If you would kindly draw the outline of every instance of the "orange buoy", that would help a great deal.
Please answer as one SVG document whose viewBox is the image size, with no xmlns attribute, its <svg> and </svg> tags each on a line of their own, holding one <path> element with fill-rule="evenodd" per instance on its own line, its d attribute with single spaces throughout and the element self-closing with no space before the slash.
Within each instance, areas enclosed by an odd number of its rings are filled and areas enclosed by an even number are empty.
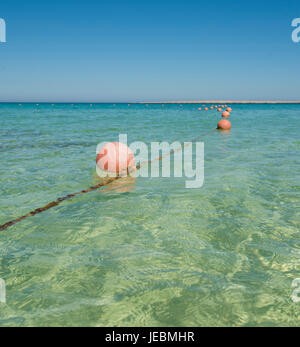
<svg viewBox="0 0 300 347">
<path fill-rule="evenodd" d="M 231 124 L 228 120 L 224 119 L 223 119 L 218 123 L 218 127 L 217 128 L 221 130 L 230 130 L 231 128 Z"/>
<path fill-rule="evenodd" d="M 218 108 L 218 112 L 222 112 L 222 108 Z"/>
<path fill-rule="evenodd" d="M 226 111 L 228 112 L 232 112 L 232 108 L 230 107 L 228 107 Z"/>
<path fill-rule="evenodd" d="M 96 163 L 97 161 L 97 166 L 100 170 L 105 171 L 111 173 L 127 173 L 131 169 L 135 169 L 135 160 L 134 155 L 130 148 L 125 145 L 121 143 L 116 142 L 114 143 L 109 143 L 103 146 L 100 150 L 97 156 Z"/>
<path fill-rule="evenodd" d="M 223 119 L 224 118 L 226 118 L 230 117 L 230 113 L 228 111 L 224 111 L 222 114 Z"/>
<path fill-rule="evenodd" d="M 204 110 L 207 111 L 209 110 L 206 106 Z"/>
</svg>

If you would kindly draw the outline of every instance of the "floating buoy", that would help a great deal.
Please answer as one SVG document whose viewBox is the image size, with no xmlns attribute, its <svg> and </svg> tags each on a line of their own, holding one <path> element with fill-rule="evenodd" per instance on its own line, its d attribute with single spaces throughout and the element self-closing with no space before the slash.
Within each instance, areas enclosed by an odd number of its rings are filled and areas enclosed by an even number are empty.
<svg viewBox="0 0 300 347">
<path fill-rule="evenodd" d="M 199 111 L 203 110 L 201 109 L 203 108 L 198 108 Z"/>
<path fill-rule="evenodd" d="M 222 112 L 223 111 L 222 108 L 218 108 L 218 112 Z"/>
<path fill-rule="evenodd" d="M 224 111 L 222 114 L 223 119 L 224 118 L 226 118 L 230 117 L 230 113 L 228 111 Z"/>
<path fill-rule="evenodd" d="M 230 107 L 228 107 L 226 111 L 228 112 L 232 112 L 232 108 Z"/>
<path fill-rule="evenodd" d="M 212 106 L 209 108 L 212 110 L 215 108 Z"/>
<path fill-rule="evenodd" d="M 206 106 L 204 110 L 207 111 L 209 110 Z"/>
<path fill-rule="evenodd" d="M 231 128 L 231 124 L 228 120 L 224 119 L 222 119 L 218 124 L 217 128 L 221 130 L 230 130 Z"/>
<path fill-rule="evenodd" d="M 97 161 L 97 166 L 100 170 L 111 173 L 126 174 L 130 170 L 135 169 L 135 160 L 134 155 L 130 148 L 125 145 L 121 143 L 116 142 L 114 143 L 109 143 L 103 146 L 100 150 L 97 156 L 96 163 Z"/>
</svg>

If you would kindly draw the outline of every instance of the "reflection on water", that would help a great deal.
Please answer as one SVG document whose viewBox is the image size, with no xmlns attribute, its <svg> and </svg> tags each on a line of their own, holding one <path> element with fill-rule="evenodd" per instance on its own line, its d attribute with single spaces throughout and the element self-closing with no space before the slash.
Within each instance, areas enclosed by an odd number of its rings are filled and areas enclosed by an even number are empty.
<svg viewBox="0 0 300 347">
<path fill-rule="evenodd" d="M 135 177 L 127 176 L 129 177 L 124 177 L 120 178 L 117 180 L 106 186 L 101 190 L 99 192 L 102 194 L 114 192 L 119 194 L 124 193 L 132 192 L 135 188 L 136 183 L 136 179 Z M 102 181 L 100 178 L 98 181 Z"/>
</svg>

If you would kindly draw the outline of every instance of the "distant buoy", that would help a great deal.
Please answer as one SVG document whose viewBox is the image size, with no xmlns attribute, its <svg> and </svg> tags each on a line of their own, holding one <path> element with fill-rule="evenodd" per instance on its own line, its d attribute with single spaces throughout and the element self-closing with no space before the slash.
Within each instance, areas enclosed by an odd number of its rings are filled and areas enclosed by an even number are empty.
<svg viewBox="0 0 300 347">
<path fill-rule="evenodd" d="M 203 108 L 198 108 L 199 111 L 203 110 L 201 109 Z"/>
<path fill-rule="evenodd" d="M 218 127 L 217 128 L 221 130 L 230 130 L 231 128 L 231 124 L 228 120 L 224 119 L 223 119 L 218 123 Z"/>
<path fill-rule="evenodd" d="M 115 142 L 116 143 L 109 143 L 103 146 L 100 150 L 97 156 L 96 163 L 97 161 L 97 167 L 101 170 L 106 172 L 113 173 L 126 174 L 130 170 L 135 169 L 135 160 L 134 155 L 131 149 L 124 144 Z"/>
<path fill-rule="evenodd" d="M 228 112 L 232 112 L 232 108 L 230 107 L 228 107 L 226 111 Z"/>
<path fill-rule="evenodd" d="M 218 112 L 222 112 L 223 111 L 222 108 L 218 108 Z"/>
<path fill-rule="evenodd" d="M 206 106 L 204 110 L 207 111 L 209 110 Z"/>
<path fill-rule="evenodd" d="M 224 111 L 222 114 L 223 119 L 224 118 L 226 118 L 230 117 L 230 113 L 228 111 Z"/>
</svg>

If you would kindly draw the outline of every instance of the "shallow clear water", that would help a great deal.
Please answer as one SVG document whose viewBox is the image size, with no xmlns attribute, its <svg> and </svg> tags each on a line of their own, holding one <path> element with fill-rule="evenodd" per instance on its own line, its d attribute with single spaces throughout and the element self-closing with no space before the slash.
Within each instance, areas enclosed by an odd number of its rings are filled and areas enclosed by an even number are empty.
<svg viewBox="0 0 300 347">
<path fill-rule="evenodd" d="M 185 179 L 162 178 L 156 179 L 138 178 L 135 182 L 121 181 L 101 190 L 80 196 L 42 214 L 29 218 L 5 231 L 0 232 L 0 277 L 7 282 L 7 304 L 0 304 L 0 326 L 251 326 L 255 325 L 288 326 L 299 325 L 300 304 L 292 301 L 292 281 L 300 277 L 300 105 L 235 105 L 231 120 L 233 127 L 230 134 L 216 132 L 204 138 L 205 146 L 205 183 L 202 189 L 186 190 Z M 0 109 L 0 225 L 63 196 L 83 189 L 95 184 L 95 156 L 97 144 L 103 141 L 117 141 L 119 133 L 127 133 L 129 142 L 138 141 L 188 141 L 215 128 L 220 116 L 216 111 L 198 112 L 198 105 L 167 105 L 163 108 L 159 105 L 116 105 L 54 105 L 25 105 L 21 106 L 1 104 Z"/>
</svg>

